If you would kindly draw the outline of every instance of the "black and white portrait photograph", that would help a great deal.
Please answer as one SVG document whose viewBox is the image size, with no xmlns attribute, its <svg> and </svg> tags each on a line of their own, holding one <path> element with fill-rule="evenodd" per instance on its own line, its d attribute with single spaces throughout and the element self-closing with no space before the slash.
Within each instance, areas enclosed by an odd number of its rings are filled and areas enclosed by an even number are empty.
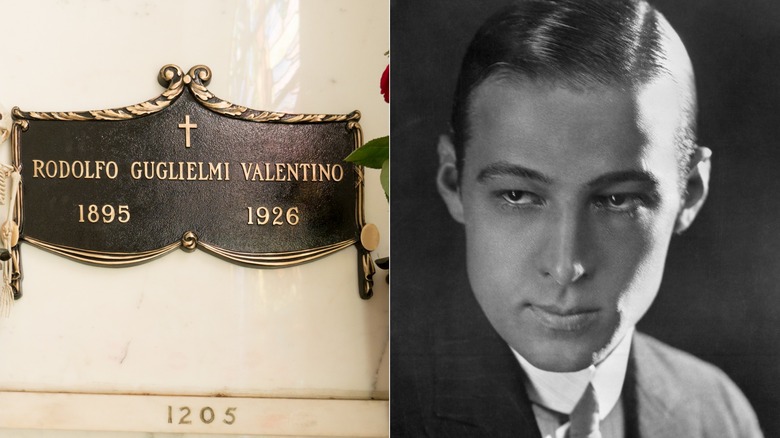
<svg viewBox="0 0 780 438">
<path fill-rule="evenodd" d="M 393 0 L 391 4 L 391 393 L 390 434 L 395 437 L 539 437 L 543 438 L 780 437 L 780 170 L 780 3 L 755 0 L 560 0 L 419 1 Z"/>
</svg>

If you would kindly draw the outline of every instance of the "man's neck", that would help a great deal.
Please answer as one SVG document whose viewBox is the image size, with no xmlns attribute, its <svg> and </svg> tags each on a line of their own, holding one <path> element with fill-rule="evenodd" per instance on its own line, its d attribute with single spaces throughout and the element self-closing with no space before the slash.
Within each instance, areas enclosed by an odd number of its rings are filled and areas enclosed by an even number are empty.
<svg viewBox="0 0 780 438">
<path fill-rule="evenodd" d="M 600 413 L 602 420 L 613 409 L 619 399 L 625 377 L 630 350 L 631 340 L 634 331 L 632 327 L 609 355 L 600 363 L 579 371 L 562 373 L 546 371 L 535 367 L 518 353 L 512 350 L 528 378 L 526 382 L 526 388 L 531 401 L 548 409 L 565 414 L 570 414 L 590 382 L 594 386 L 599 404 L 602 408 Z"/>
</svg>

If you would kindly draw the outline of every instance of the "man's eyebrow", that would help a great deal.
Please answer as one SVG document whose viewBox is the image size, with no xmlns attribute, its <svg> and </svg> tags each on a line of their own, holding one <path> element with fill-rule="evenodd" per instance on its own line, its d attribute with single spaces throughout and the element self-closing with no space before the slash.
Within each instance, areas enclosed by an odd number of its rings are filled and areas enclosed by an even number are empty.
<svg viewBox="0 0 780 438">
<path fill-rule="evenodd" d="M 491 164 L 481 170 L 477 177 L 477 182 L 483 182 L 489 179 L 502 176 L 512 176 L 529 179 L 548 184 L 552 184 L 552 179 L 538 171 L 514 164 L 513 164 L 504 161 Z"/>
<path fill-rule="evenodd" d="M 600 176 L 587 183 L 589 187 L 604 186 L 626 182 L 638 182 L 647 183 L 657 187 L 659 184 L 657 178 L 649 172 L 640 170 L 629 170 L 625 171 L 621 171 L 608 173 Z"/>
</svg>

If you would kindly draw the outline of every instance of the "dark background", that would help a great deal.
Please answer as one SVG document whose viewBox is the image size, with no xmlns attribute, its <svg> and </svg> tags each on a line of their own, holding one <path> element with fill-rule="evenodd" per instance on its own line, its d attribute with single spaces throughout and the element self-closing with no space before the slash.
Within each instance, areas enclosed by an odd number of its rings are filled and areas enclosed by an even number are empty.
<svg viewBox="0 0 780 438">
<path fill-rule="evenodd" d="M 695 68 L 699 101 L 699 143 L 714 150 L 710 196 L 697 220 L 685 234 L 673 238 L 659 297 L 639 325 L 639 329 L 722 368 L 742 389 L 755 409 L 767 437 L 780 436 L 780 284 L 780 236 L 777 225 L 780 214 L 778 166 L 780 154 L 780 2 L 767 0 L 666 0 L 653 2 L 671 23 L 685 43 Z M 395 0 L 391 2 L 391 44 L 392 238 L 391 359 L 404 351 L 404 337 L 414 336 L 426 319 L 423 310 L 438 290 L 446 290 L 448 282 L 461 281 L 449 273 L 463 269 L 463 231 L 449 216 L 435 189 L 437 135 L 447 131 L 452 96 L 461 58 L 477 26 L 506 0 L 459 1 L 445 0 L 429 1 Z"/>
</svg>

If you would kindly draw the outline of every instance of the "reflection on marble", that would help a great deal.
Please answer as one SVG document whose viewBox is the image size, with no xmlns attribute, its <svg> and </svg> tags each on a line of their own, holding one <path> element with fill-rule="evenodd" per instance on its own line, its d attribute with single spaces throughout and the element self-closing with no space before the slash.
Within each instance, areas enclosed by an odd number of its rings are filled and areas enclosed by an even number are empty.
<svg viewBox="0 0 780 438">
<path fill-rule="evenodd" d="M 210 434 L 180 434 L 158 433 L 118 432 L 68 431 L 40 430 L 1 429 L 0 430 L 0 437 L 27 438 L 214 438 L 218 435 Z M 241 437 L 248 438 L 270 438 L 266 435 L 241 435 Z M 234 437 L 236 435 L 228 435 Z"/>
<path fill-rule="evenodd" d="M 284 112 L 294 112 L 300 87 L 300 6 L 297 0 L 277 0 L 268 2 L 248 1 L 240 2 L 237 7 L 232 50 L 233 56 L 230 63 L 231 82 L 228 90 L 231 95 L 237 96 L 243 101 L 252 101 L 267 102 L 267 107 Z M 254 78 L 248 81 L 241 78 Z"/>
<path fill-rule="evenodd" d="M 17 438 L 215 438 L 219 436 L 214 434 L 191 434 L 187 433 L 183 434 L 161 433 L 123 432 L 105 432 L 75 431 L 35 430 L 5 429 L 0 429 L 0 437 Z M 267 435 L 239 435 L 243 438 L 274 438 Z M 227 437 L 239 437 L 236 435 L 224 435 Z"/>
<path fill-rule="evenodd" d="M 0 437 L 27 438 L 215 438 L 214 434 L 180 434 L 158 433 L 118 432 L 67 431 L 40 430 L 0 429 Z M 247 438 L 261 437 L 261 435 L 240 435 Z M 264 438 L 269 438 L 265 434 Z"/>
<path fill-rule="evenodd" d="M 9 318 L 0 320 L 0 390 L 211 395 L 217 394 L 317 398 L 388 398 L 388 294 L 383 271 L 378 271 L 374 298 L 365 302 L 358 297 L 355 249 L 349 248 L 317 262 L 275 271 L 239 267 L 200 252 L 190 254 L 178 251 L 138 267 L 116 269 L 92 267 L 70 261 L 23 244 L 24 298 L 16 303 Z M 121 1 L 51 0 L 42 2 L 2 1 L 5 33 L 15 42 L 6 46 L 0 76 L 0 104 L 4 118 L 10 118 L 10 107 L 46 111 L 100 109 L 137 103 L 162 93 L 155 76 L 163 64 L 173 63 L 185 68 L 206 63 L 214 73 L 209 89 L 223 99 L 253 108 L 305 113 L 346 113 L 359 108 L 366 140 L 388 134 L 388 107 L 379 93 L 378 80 L 387 62 L 389 7 L 384 0 L 310 0 L 125 2 Z M 374 257 L 388 256 L 388 207 L 378 183 L 378 171 L 367 171 L 366 219 L 379 225 L 384 238 Z M 5 162 L 10 161 L 7 142 L 1 149 Z"/>
</svg>

